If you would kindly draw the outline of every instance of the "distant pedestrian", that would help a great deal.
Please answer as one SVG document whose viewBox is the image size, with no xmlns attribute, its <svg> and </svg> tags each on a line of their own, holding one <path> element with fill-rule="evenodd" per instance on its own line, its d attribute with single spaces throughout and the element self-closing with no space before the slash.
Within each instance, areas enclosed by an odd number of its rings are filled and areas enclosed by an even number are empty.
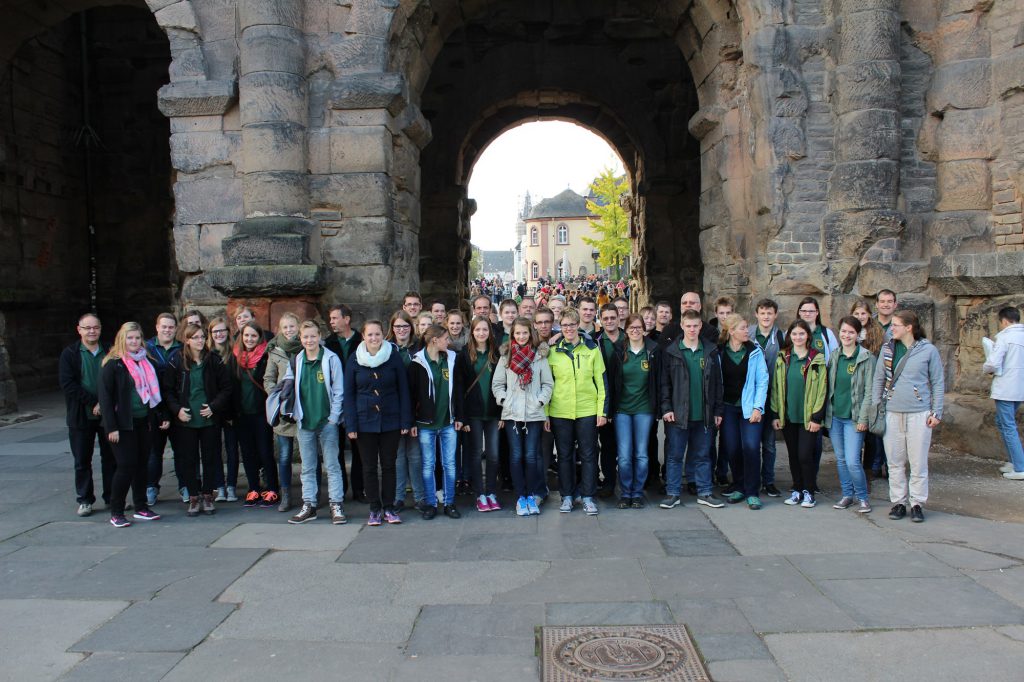
<svg viewBox="0 0 1024 682">
<path fill-rule="evenodd" d="M 1002 466 L 1004 478 L 1014 480 L 1024 480 L 1024 451 L 1016 423 L 1016 414 L 1024 399 L 1024 325 L 1020 321 L 1020 311 L 1013 307 L 1005 307 L 998 312 L 1000 332 L 996 335 L 994 346 L 984 365 L 984 371 L 993 375 L 991 396 L 995 403 L 997 425 L 1010 461 Z"/>
</svg>

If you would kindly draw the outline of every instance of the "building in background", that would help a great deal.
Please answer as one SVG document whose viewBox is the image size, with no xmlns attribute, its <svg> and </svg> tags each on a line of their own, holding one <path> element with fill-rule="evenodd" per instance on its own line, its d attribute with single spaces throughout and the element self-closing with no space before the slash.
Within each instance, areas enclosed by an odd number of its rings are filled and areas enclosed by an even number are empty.
<svg viewBox="0 0 1024 682">
<path fill-rule="evenodd" d="M 499 278 L 503 281 L 509 281 L 514 279 L 514 249 L 504 250 L 482 251 L 483 264 L 482 267 L 482 277 L 489 280 Z"/>
</svg>

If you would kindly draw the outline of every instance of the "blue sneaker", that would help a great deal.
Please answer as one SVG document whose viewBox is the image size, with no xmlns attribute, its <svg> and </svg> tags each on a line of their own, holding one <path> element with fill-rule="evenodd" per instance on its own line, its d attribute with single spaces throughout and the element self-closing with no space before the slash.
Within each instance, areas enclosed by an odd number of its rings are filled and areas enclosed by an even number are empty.
<svg viewBox="0 0 1024 682">
<path fill-rule="evenodd" d="M 151 507 L 155 505 L 157 501 L 158 491 L 156 487 L 147 487 L 146 493 L 147 501 L 147 505 Z"/>
<path fill-rule="evenodd" d="M 540 510 L 535 497 L 531 495 L 527 497 L 526 501 L 529 515 L 540 515 Z"/>
<path fill-rule="evenodd" d="M 530 512 L 527 501 L 525 497 L 519 497 L 516 504 L 516 515 L 524 517 L 530 515 Z"/>
</svg>

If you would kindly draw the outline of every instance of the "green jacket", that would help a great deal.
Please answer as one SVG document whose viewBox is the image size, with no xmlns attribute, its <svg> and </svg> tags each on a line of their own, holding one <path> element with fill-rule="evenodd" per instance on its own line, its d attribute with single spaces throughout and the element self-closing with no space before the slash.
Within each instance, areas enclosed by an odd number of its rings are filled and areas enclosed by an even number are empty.
<svg viewBox="0 0 1024 682">
<path fill-rule="evenodd" d="M 805 390 L 804 395 L 804 423 L 814 422 L 824 424 L 828 386 L 827 368 L 823 354 L 811 349 L 804 361 Z M 776 359 L 771 399 L 770 418 L 779 420 L 781 425 L 785 427 L 786 417 L 787 370 L 792 351 L 782 351 Z"/>
<path fill-rule="evenodd" d="M 867 424 L 869 416 L 868 412 L 872 401 L 872 385 L 875 368 L 875 357 L 864 348 L 858 345 L 854 365 L 854 373 L 851 379 L 851 399 L 852 407 L 851 420 L 856 424 Z M 841 348 L 831 354 L 828 364 L 828 394 L 833 396 L 835 385 L 838 361 L 842 353 Z M 833 408 L 831 400 L 826 400 L 825 426 L 830 426 L 833 416 Z"/>
<path fill-rule="evenodd" d="M 554 381 L 553 393 L 546 412 L 549 417 L 572 419 L 594 416 L 608 416 L 608 405 L 607 376 L 601 352 L 597 343 L 580 335 L 580 345 L 573 350 L 563 338 L 549 353 L 548 360 Z"/>
</svg>

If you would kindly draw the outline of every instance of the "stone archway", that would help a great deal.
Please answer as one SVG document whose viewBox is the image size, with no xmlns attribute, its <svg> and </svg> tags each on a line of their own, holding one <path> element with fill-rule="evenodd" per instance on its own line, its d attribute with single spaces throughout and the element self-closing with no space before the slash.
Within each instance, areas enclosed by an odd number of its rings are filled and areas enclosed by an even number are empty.
<svg viewBox="0 0 1024 682">
<path fill-rule="evenodd" d="M 157 92 L 167 81 L 173 55 L 164 31 L 144 3 L 68 2 L 45 16 L 0 5 L 6 21 L 0 35 L 0 238 L 4 242 L 0 302 L 0 411 L 13 408 L 15 393 L 56 388 L 56 358 L 62 346 L 74 337 L 74 320 L 83 312 L 95 309 L 105 323 L 104 339 L 110 340 L 120 323 L 131 318 L 146 322 L 175 305 L 177 286 L 171 226 L 174 209 L 168 121 L 157 107 Z"/>
</svg>

